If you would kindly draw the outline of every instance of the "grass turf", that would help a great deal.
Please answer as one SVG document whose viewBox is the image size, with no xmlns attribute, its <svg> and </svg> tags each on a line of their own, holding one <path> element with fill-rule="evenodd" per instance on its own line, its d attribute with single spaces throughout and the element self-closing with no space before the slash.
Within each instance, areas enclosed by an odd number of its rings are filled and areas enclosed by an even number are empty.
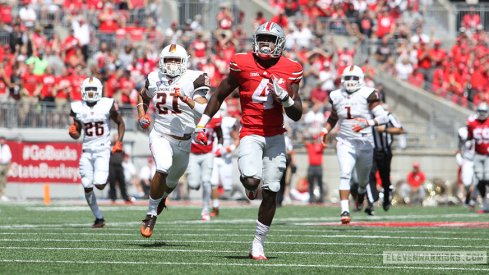
<svg viewBox="0 0 489 275">
<path fill-rule="evenodd" d="M 45 206 L 33 204 L 0 204 L 0 274 L 132 274 L 136 273 L 155 274 L 315 274 L 345 273 L 366 274 L 448 274 L 475 273 L 488 274 L 489 268 L 488 264 L 470 265 L 448 264 L 417 264 L 391 265 L 383 264 L 383 251 L 489 251 L 489 228 L 447 227 L 393 227 L 339 226 L 339 209 L 335 207 L 309 206 L 287 206 L 278 209 L 266 242 L 265 251 L 270 260 L 257 262 L 247 259 L 249 247 L 254 234 L 257 206 L 222 207 L 220 216 L 208 223 L 198 221 L 200 211 L 199 207 L 190 207 L 170 205 L 158 219 L 153 236 L 147 240 L 139 235 L 140 220 L 145 216 L 145 206 L 101 206 L 108 224 L 104 229 L 90 229 L 93 218 L 87 206 L 82 204 Z M 436 208 L 394 207 L 387 213 L 377 208 L 377 216 L 372 218 L 363 213 L 352 213 L 352 221 L 394 222 L 487 222 L 488 215 L 471 213 L 463 207 L 440 207 Z"/>
</svg>

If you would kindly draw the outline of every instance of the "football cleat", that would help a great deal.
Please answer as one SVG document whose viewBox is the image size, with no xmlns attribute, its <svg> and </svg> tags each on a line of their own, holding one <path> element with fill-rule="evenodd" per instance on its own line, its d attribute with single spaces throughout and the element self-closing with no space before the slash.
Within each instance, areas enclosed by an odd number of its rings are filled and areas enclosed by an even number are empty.
<svg viewBox="0 0 489 275">
<path fill-rule="evenodd" d="M 477 213 L 481 214 L 485 214 L 489 213 L 489 209 L 479 209 L 481 210 L 477 211 Z"/>
<path fill-rule="evenodd" d="M 162 199 L 159 204 L 157 208 L 157 215 L 160 215 L 164 208 L 166 208 L 166 202 L 167 198 L 163 199 Z"/>
<path fill-rule="evenodd" d="M 255 260 L 268 260 L 268 258 L 264 255 L 253 256 L 251 252 L 249 254 L 249 258 Z"/>
<path fill-rule="evenodd" d="M 105 221 L 102 217 L 102 219 L 96 219 L 93 224 L 92 227 L 93 228 L 103 228 L 105 225 Z"/>
<path fill-rule="evenodd" d="M 344 224 L 349 224 L 351 220 L 350 213 L 347 211 L 345 211 L 340 215 L 341 219 L 341 223 Z"/>
<path fill-rule="evenodd" d="M 268 258 L 264 255 L 264 251 L 263 246 L 261 243 L 253 241 L 252 244 L 252 246 L 248 256 L 249 256 L 250 259 L 257 260 L 268 260 Z"/>
<path fill-rule="evenodd" d="M 150 238 L 153 232 L 153 228 L 154 228 L 156 222 L 157 216 L 150 215 L 146 215 L 146 218 L 141 222 L 143 222 L 141 226 L 140 231 L 141 235 L 146 238 Z"/>
<path fill-rule="evenodd" d="M 355 203 L 355 211 L 361 211 L 363 208 L 364 201 L 365 197 L 365 193 L 361 194 L 359 193 L 356 198 Z"/>
<path fill-rule="evenodd" d="M 370 216 L 374 216 L 375 214 L 373 206 L 370 205 L 366 207 L 364 212 L 368 215 Z"/>
<path fill-rule="evenodd" d="M 219 207 L 213 207 L 213 208 L 210 214 L 211 217 L 217 217 L 219 214 Z"/>
<path fill-rule="evenodd" d="M 258 189 L 253 190 L 249 190 L 245 188 L 246 193 L 246 197 L 247 196 L 249 200 L 253 200 L 257 197 Z"/>
<path fill-rule="evenodd" d="M 205 222 L 209 222 L 211 219 L 209 214 L 202 214 L 201 217 L 201 221 Z"/>
<path fill-rule="evenodd" d="M 389 210 L 391 206 L 391 202 L 389 201 L 384 201 L 383 203 L 383 207 L 384 211 L 388 211 Z"/>
</svg>

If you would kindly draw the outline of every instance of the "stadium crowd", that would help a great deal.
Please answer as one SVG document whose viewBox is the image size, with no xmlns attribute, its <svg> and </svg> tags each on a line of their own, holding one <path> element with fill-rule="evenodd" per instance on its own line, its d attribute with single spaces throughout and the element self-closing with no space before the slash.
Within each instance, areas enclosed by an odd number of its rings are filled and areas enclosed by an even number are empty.
<svg viewBox="0 0 489 275">
<path fill-rule="evenodd" d="M 475 11 L 465 16 L 455 43 L 451 48 L 445 48 L 433 32 L 427 34 L 424 15 L 428 1 L 414 0 L 385 1 L 381 0 L 269 0 L 269 4 L 275 8 L 277 14 L 267 19 L 261 11 L 254 15 L 247 14 L 230 5 L 221 4 L 216 19 L 217 29 L 213 31 L 202 28 L 202 15 L 187 19 L 185 25 L 174 22 L 165 26 L 158 18 L 161 0 L 54 0 L 50 1 L 30 0 L 1 0 L 0 8 L 0 103 L 19 102 L 19 123 L 35 127 L 35 121 L 26 119 L 38 110 L 35 106 L 42 102 L 55 112 L 54 120 L 68 119 L 69 101 L 81 100 L 80 88 L 81 80 L 92 74 L 103 81 L 105 96 L 114 98 L 123 109 L 134 109 L 138 92 L 145 82 L 145 76 L 158 65 L 159 53 L 163 45 L 176 42 L 184 46 L 190 54 L 190 68 L 204 70 L 211 79 L 211 86 L 215 89 L 229 70 L 230 57 L 236 52 L 244 52 L 251 48 L 250 33 L 245 32 L 245 16 L 253 16 L 254 28 L 269 19 L 281 25 L 286 32 L 285 54 L 303 63 L 304 71 L 301 93 L 305 109 L 303 123 L 292 126 L 292 138 L 299 141 L 304 136 L 317 135 L 329 114 L 328 93 L 339 87 L 342 70 L 352 64 L 359 53 L 367 53 L 369 57 L 360 61 L 367 86 L 374 86 L 373 77 L 376 72 L 372 63 L 380 64 L 383 70 L 400 79 L 466 106 L 471 102 L 489 101 L 487 53 L 488 38 Z M 336 45 L 332 32 L 358 38 L 355 45 Z M 227 102 L 230 115 L 239 116 L 239 101 L 236 94 Z"/>
</svg>

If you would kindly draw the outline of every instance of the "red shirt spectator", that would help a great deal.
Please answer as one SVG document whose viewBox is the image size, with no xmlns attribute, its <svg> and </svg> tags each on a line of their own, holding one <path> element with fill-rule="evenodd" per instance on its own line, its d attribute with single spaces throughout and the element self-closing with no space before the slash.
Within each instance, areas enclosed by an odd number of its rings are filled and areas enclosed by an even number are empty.
<svg viewBox="0 0 489 275">
<path fill-rule="evenodd" d="M 480 23 L 481 22 L 479 14 L 475 12 L 471 13 L 468 13 L 464 15 L 462 20 L 462 24 L 465 28 L 469 30 L 471 29 L 475 29 Z"/>
<path fill-rule="evenodd" d="M 73 71 L 68 77 L 71 83 L 72 89 L 71 94 L 70 96 L 72 101 L 77 101 L 82 99 L 81 94 L 81 85 L 83 81 L 86 77 L 85 75 L 81 75 L 80 70 L 81 72 L 81 66 L 77 66 Z"/>
<path fill-rule="evenodd" d="M 62 48 L 65 54 L 65 60 L 64 60 L 66 64 L 71 64 L 73 63 L 72 59 L 77 59 L 78 51 L 80 47 L 80 43 L 78 39 L 71 33 L 70 35 L 66 37 L 64 41 L 63 40 Z"/>
<path fill-rule="evenodd" d="M 227 6 L 222 6 L 221 5 L 220 10 L 217 16 L 218 28 L 222 30 L 228 30 L 232 29 L 234 19 L 232 15 Z"/>
<path fill-rule="evenodd" d="M 202 40 L 202 35 L 203 34 L 199 33 L 195 36 L 197 37 L 192 41 L 191 46 L 192 51 L 193 49 L 193 56 L 198 58 L 202 58 L 206 56 L 207 50 L 207 44 L 206 42 Z"/>
<path fill-rule="evenodd" d="M 314 140 L 310 143 L 306 141 L 305 146 L 306 148 L 308 153 L 309 165 L 319 166 L 322 165 L 323 159 L 323 152 L 324 148 L 322 144 L 318 142 L 317 141 L 318 137 L 314 134 L 312 138 Z"/>
<path fill-rule="evenodd" d="M 408 81 L 410 84 L 415 86 L 421 88 L 424 86 L 424 82 L 425 80 L 423 75 L 418 69 L 414 69 L 411 75 L 409 75 L 408 80 Z"/>
<path fill-rule="evenodd" d="M 278 24 L 284 29 L 286 29 L 288 26 L 288 20 L 284 13 L 282 12 L 273 17 L 270 21 Z"/>
<path fill-rule="evenodd" d="M 52 100 L 54 97 L 53 92 L 54 94 L 54 88 L 56 84 L 56 77 L 52 73 L 50 69 L 48 69 L 45 74 L 39 77 L 39 80 L 41 84 L 42 82 L 42 87 L 40 96 L 41 100 Z"/>
<path fill-rule="evenodd" d="M 100 12 L 98 17 L 100 25 L 99 26 L 99 31 L 102 32 L 112 33 L 116 31 L 119 27 L 118 23 L 117 22 L 117 14 L 113 11 L 113 7 L 111 3 L 107 2 L 104 6 L 104 8 L 102 12 Z"/>
<path fill-rule="evenodd" d="M 424 184 L 425 180 L 426 179 L 424 173 L 419 169 L 419 165 L 416 161 L 413 165 L 413 169 L 412 170 L 407 176 L 407 181 L 410 186 L 414 188 L 412 189 L 417 189 Z"/>
<path fill-rule="evenodd" d="M 441 48 L 441 42 L 438 40 L 436 40 L 435 39 L 433 48 L 432 48 L 428 51 L 432 61 L 433 65 L 438 66 L 442 66 L 440 65 L 444 62 L 447 55 L 447 53 L 445 49 Z"/>
<path fill-rule="evenodd" d="M 377 17 L 377 27 L 376 36 L 380 39 L 391 32 L 392 29 L 395 25 L 395 20 L 390 16 L 386 10 L 383 10 L 381 14 Z"/>
<path fill-rule="evenodd" d="M 37 96 L 36 91 L 38 84 L 38 76 L 35 75 L 31 73 L 31 72 L 28 68 L 22 76 L 21 76 L 24 87 L 28 92 L 29 96 Z"/>
<path fill-rule="evenodd" d="M 12 21 L 12 7 L 6 3 L 0 3 L 0 18 L 1 22 L 7 25 L 11 25 Z"/>
<path fill-rule="evenodd" d="M 431 67 L 431 57 L 427 48 L 426 49 L 426 45 L 424 42 L 420 42 L 420 46 L 417 52 L 418 63 L 418 67 L 422 69 L 430 69 Z"/>
<path fill-rule="evenodd" d="M 71 82 L 69 76 L 61 76 L 56 79 L 55 91 L 56 90 L 55 96 L 56 98 L 65 99 L 69 98 L 72 92 L 72 87 Z"/>
</svg>

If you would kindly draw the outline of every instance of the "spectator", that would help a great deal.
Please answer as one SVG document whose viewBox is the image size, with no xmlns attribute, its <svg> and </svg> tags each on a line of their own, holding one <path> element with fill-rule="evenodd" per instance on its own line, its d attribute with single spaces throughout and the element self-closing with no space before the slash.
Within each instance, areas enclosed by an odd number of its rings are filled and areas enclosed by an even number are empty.
<svg viewBox="0 0 489 275">
<path fill-rule="evenodd" d="M 84 62 L 86 63 L 88 59 L 88 48 L 91 41 L 90 40 L 90 27 L 83 16 L 81 16 L 77 19 L 73 19 L 72 22 L 72 30 L 73 28 L 75 38 L 77 38 L 80 44 Z"/>
<path fill-rule="evenodd" d="M 304 115 L 304 122 L 309 134 L 319 134 L 320 131 L 322 126 L 323 126 L 326 121 L 323 110 L 323 105 L 321 104 L 314 104 L 310 110 Z"/>
<path fill-rule="evenodd" d="M 9 146 L 5 143 L 6 141 L 4 136 L 0 136 L 0 201 L 6 202 L 6 201 L 10 200 L 6 197 L 5 192 L 7 182 L 7 178 L 9 169 L 10 169 L 12 156 L 11 151 Z"/>
<path fill-rule="evenodd" d="M 307 178 L 309 185 L 309 203 L 315 203 L 313 202 L 324 203 L 323 179 L 322 178 L 323 174 L 323 170 L 322 166 L 323 160 L 323 153 L 324 147 L 319 141 L 319 134 L 313 134 L 311 141 L 303 140 L 308 154 L 309 165 L 308 167 Z M 315 199 L 315 194 L 314 190 L 316 185 L 318 186 L 319 190 L 319 197 Z"/>
<path fill-rule="evenodd" d="M 412 166 L 412 171 L 409 172 L 406 179 L 407 183 L 404 187 L 404 191 L 402 196 L 407 202 L 411 202 L 414 204 L 418 203 L 422 205 L 425 195 L 424 187 L 423 186 L 426 180 L 424 172 L 421 171 L 418 162 L 414 162 Z"/>
<path fill-rule="evenodd" d="M 37 19 L 37 16 L 32 3 L 27 5 L 24 1 L 20 3 L 21 8 L 19 10 L 19 17 L 25 27 L 31 28 L 35 26 L 34 25 Z"/>
<path fill-rule="evenodd" d="M 392 44 L 391 46 L 390 40 L 388 36 L 386 36 L 381 39 L 380 45 L 377 48 L 375 55 L 376 61 L 380 63 L 385 63 L 393 53 Z"/>
<path fill-rule="evenodd" d="M 402 80 L 407 81 L 409 77 L 413 72 L 413 67 L 408 58 L 407 57 L 403 57 L 398 59 L 399 60 L 396 64 L 396 74 L 398 78 L 398 79 Z"/>
</svg>

